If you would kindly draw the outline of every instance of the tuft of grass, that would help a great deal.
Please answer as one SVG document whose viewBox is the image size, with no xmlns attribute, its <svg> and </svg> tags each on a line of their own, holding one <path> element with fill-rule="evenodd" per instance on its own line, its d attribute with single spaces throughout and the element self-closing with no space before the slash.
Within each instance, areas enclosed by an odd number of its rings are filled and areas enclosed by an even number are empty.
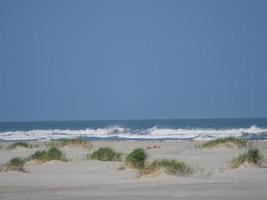
<svg viewBox="0 0 267 200">
<path fill-rule="evenodd" d="M 247 142 L 242 140 L 238 138 L 232 137 L 224 137 L 226 138 L 221 138 L 209 141 L 201 145 L 202 148 L 210 148 L 214 147 L 218 145 L 225 144 L 230 145 L 232 145 L 230 144 L 235 145 L 239 147 L 245 147 L 247 146 Z"/>
<path fill-rule="evenodd" d="M 233 168 L 237 168 L 243 164 L 245 163 L 249 163 L 250 164 L 258 167 L 262 167 L 262 166 L 264 159 L 263 155 L 260 152 L 257 148 L 252 148 L 245 152 L 245 153 L 240 155 L 236 158 L 231 161 L 230 166 Z"/>
<path fill-rule="evenodd" d="M 46 145 L 51 147 L 52 146 L 59 147 L 72 146 L 84 148 L 90 148 L 92 145 L 87 141 L 86 141 L 79 139 L 65 139 L 61 140 L 48 143 Z"/>
<path fill-rule="evenodd" d="M 161 160 L 156 160 L 150 163 L 151 164 L 146 164 L 146 161 L 147 155 L 144 149 L 140 148 L 136 148 L 138 149 L 134 149 L 126 158 L 125 161 L 125 165 L 122 169 L 126 166 L 127 167 L 134 168 L 138 170 L 138 174 L 139 176 L 152 175 L 156 175 L 162 172 L 171 175 L 187 176 L 192 175 L 196 171 L 184 162 L 180 161 L 163 159 Z"/>
<path fill-rule="evenodd" d="M 33 155 L 32 153 L 31 159 L 38 160 L 46 160 L 47 158 L 47 152 L 45 151 L 36 151 Z"/>
<path fill-rule="evenodd" d="M 39 148 L 39 144 L 30 143 L 30 144 L 26 142 L 22 141 L 18 141 L 18 142 L 13 143 L 7 146 L 7 150 L 15 149 L 17 147 L 34 148 Z"/>
<path fill-rule="evenodd" d="M 88 155 L 88 159 L 89 158 L 93 160 L 108 161 L 121 161 L 122 154 L 114 151 L 111 147 L 102 147 L 92 153 L 91 155 Z"/>
<path fill-rule="evenodd" d="M 31 159 L 38 160 L 42 162 L 46 162 L 52 160 L 54 160 L 67 161 L 63 153 L 56 147 L 50 147 L 48 151 L 38 151 L 34 153 L 31 157 Z"/>
<path fill-rule="evenodd" d="M 29 144 L 29 148 L 39 148 L 41 146 L 38 144 L 32 143 L 34 144 Z"/>
<path fill-rule="evenodd" d="M 14 157 L 16 158 L 13 158 L 3 166 L 4 171 L 24 171 L 23 167 L 26 161 L 24 161 L 26 160 L 19 157 Z"/>
<path fill-rule="evenodd" d="M 193 169 L 183 162 L 182 161 L 170 160 L 162 159 L 164 160 L 156 160 L 154 161 L 150 164 L 139 170 L 139 174 L 140 176 L 147 175 L 152 175 L 162 171 L 167 174 L 170 175 L 188 176 L 192 174 L 193 174 Z"/>
<path fill-rule="evenodd" d="M 126 160 L 126 165 L 131 168 L 135 168 L 140 169 L 144 168 L 145 164 L 145 159 L 146 161 L 147 155 L 143 148 L 138 148 L 136 149 L 135 149 L 126 157 L 125 162 Z"/>
<path fill-rule="evenodd" d="M 28 148 L 29 146 L 29 144 L 25 142 L 19 141 L 20 142 L 16 142 L 12 144 L 11 144 L 6 148 L 9 150 L 14 149 L 19 146 L 19 147 L 23 147 Z"/>
</svg>

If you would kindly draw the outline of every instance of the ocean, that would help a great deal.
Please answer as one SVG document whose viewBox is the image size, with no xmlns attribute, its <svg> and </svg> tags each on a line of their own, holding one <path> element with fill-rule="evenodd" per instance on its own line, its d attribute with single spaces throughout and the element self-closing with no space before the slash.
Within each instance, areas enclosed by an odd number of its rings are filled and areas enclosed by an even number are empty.
<svg viewBox="0 0 267 200">
<path fill-rule="evenodd" d="M 27 122 L 0 122 L 0 141 L 16 141 L 25 140 L 44 141 L 64 139 L 77 138 L 88 140 L 170 140 L 187 140 L 202 141 L 231 136 L 241 138 L 247 140 L 267 140 L 267 118 L 242 118 L 240 119 L 181 119 L 159 120 L 100 120 L 78 121 L 49 121 Z"/>
</svg>

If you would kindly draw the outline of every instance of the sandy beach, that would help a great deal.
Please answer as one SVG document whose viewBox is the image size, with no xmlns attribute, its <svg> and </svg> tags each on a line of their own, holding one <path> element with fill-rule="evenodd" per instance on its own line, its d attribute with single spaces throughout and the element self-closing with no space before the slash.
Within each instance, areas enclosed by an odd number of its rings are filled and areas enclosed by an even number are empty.
<svg viewBox="0 0 267 200">
<path fill-rule="evenodd" d="M 267 0 L 167 0 L 124 1 L 120 0 L 0 0 L 0 200 L 267 200 Z"/>
<path fill-rule="evenodd" d="M 53 200 L 62 199 L 154 199 L 266 199 L 267 193 L 267 168 L 259 168 L 248 166 L 242 166 L 237 169 L 230 169 L 229 163 L 233 158 L 246 151 L 244 148 L 221 146 L 207 149 L 198 147 L 201 142 L 179 141 L 147 142 L 149 141 L 96 141 L 90 143 L 92 147 L 86 148 L 67 146 L 60 148 L 70 161 L 66 162 L 56 161 L 51 161 L 41 164 L 31 162 L 27 162 L 24 168 L 26 172 L 8 171 L 10 172 L 0 172 L 0 200 L 17 199 L 49 199 Z M 134 148 L 141 147 L 145 149 L 148 155 L 148 162 L 157 159 L 173 159 L 184 161 L 198 170 L 196 174 L 188 177 L 174 176 L 163 174 L 156 176 L 142 177 L 138 177 L 136 169 L 121 169 L 123 162 L 109 162 L 90 160 L 86 160 L 86 155 L 103 146 L 109 146 L 125 155 L 132 151 Z M 39 149 L 45 149 L 44 143 L 39 143 L 40 147 L 36 148 L 26 148 L 20 147 L 10 150 L 6 150 L 7 143 L 2 143 L 0 153 L 0 163 L 3 164 L 12 158 L 18 156 L 26 158 Z M 253 146 L 256 146 L 267 159 L 267 142 L 253 142 Z M 155 145 L 160 148 L 147 149 L 147 147 Z"/>
</svg>

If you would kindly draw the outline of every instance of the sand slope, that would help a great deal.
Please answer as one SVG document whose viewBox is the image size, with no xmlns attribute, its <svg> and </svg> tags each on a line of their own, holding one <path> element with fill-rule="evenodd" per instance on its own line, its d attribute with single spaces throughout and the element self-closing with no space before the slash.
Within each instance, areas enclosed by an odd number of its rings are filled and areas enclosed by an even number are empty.
<svg viewBox="0 0 267 200">
<path fill-rule="evenodd" d="M 12 172 L 0 172 L 0 200 L 15 199 L 38 199 L 42 200 L 49 199 L 53 200 L 62 199 L 144 199 L 206 199 L 266 199 L 267 195 L 267 168 L 241 168 L 233 170 L 228 168 L 227 162 L 240 153 L 244 152 L 245 149 L 221 147 L 210 149 L 205 149 L 195 148 L 196 142 L 180 142 L 176 141 L 166 142 L 142 142 L 130 141 L 116 142 L 93 142 L 93 149 L 86 149 L 67 147 L 61 148 L 72 161 L 68 162 L 51 161 L 40 165 L 41 164 L 28 163 L 25 168 L 28 173 Z M 88 161 L 83 159 L 88 152 L 91 152 L 101 146 L 112 146 L 115 150 L 128 153 L 133 149 L 137 147 L 145 147 L 149 144 L 155 144 L 161 147 L 155 149 L 147 150 L 149 156 L 149 160 L 160 158 L 166 158 L 183 160 L 192 165 L 201 169 L 206 173 L 209 172 L 210 176 L 205 178 L 197 176 L 189 177 L 180 177 L 163 175 L 156 177 L 142 178 L 138 178 L 135 170 L 119 170 L 122 162 L 112 162 Z M 4 163 L 12 157 L 17 156 L 27 157 L 37 149 L 29 149 L 19 148 L 12 150 L 0 150 L 0 163 Z M 265 143 L 259 142 L 254 145 L 258 145 L 265 158 L 267 158 L 267 151 Z"/>
</svg>

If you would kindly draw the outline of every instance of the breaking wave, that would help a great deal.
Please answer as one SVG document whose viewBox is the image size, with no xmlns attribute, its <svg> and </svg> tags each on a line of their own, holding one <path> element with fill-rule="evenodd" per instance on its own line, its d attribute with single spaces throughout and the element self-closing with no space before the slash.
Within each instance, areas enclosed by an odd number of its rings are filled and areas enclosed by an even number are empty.
<svg viewBox="0 0 267 200">
<path fill-rule="evenodd" d="M 157 128 L 156 126 L 148 129 L 131 129 L 115 126 L 107 128 L 92 129 L 74 130 L 62 130 L 60 129 L 42 130 L 16 131 L 0 132 L 0 140 L 5 141 L 32 140 L 45 141 L 62 139 L 81 138 L 92 138 L 107 139 L 111 138 L 122 139 L 140 139 L 147 140 L 160 139 L 189 140 L 202 141 L 232 136 L 235 137 L 239 137 L 243 139 L 248 139 L 267 140 L 267 129 L 260 128 L 254 125 L 249 128 L 222 129 L 177 129 Z"/>
</svg>

